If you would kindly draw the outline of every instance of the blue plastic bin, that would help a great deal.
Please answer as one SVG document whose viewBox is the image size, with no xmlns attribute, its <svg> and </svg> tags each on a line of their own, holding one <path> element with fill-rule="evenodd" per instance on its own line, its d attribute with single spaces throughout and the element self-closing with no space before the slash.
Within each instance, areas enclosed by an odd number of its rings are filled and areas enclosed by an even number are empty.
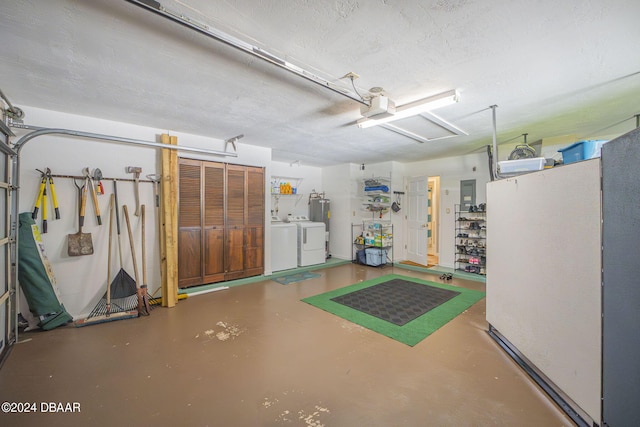
<svg viewBox="0 0 640 427">
<path fill-rule="evenodd" d="M 602 145 L 608 141 L 605 140 L 585 140 L 573 144 L 557 151 L 562 152 L 563 163 L 567 164 L 583 160 L 600 157 Z"/>
<path fill-rule="evenodd" d="M 366 264 L 370 266 L 378 266 L 386 264 L 386 249 L 370 248 L 366 248 Z"/>
<path fill-rule="evenodd" d="M 356 254 L 357 263 L 364 265 L 366 265 L 367 261 L 366 256 L 366 250 L 364 249 L 360 249 L 362 250 L 358 250 Z"/>
</svg>

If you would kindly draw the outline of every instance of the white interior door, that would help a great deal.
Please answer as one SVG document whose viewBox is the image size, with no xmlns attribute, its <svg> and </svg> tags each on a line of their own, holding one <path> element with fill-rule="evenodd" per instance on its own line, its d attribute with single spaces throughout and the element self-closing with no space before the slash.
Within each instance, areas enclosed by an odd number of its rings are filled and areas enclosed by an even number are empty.
<svg viewBox="0 0 640 427">
<path fill-rule="evenodd" d="M 428 218 L 428 176 L 411 177 L 408 182 L 407 201 L 408 205 L 407 212 L 407 228 L 408 232 L 407 239 L 407 259 L 418 264 L 427 265 Z"/>
</svg>

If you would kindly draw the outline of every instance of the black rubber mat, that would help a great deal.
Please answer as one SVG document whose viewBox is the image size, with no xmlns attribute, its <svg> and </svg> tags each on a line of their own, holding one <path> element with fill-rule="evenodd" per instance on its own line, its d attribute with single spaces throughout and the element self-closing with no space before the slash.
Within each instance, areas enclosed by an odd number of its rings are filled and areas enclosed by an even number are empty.
<svg viewBox="0 0 640 427">
<path fill-rule="evenodd" d="M 340 296 L 330 300 L 344 305 L 392 323 L 401 326 L 422 315 L 460 294 L 459 292 L 435 287 L 400 279 L 394 279 Z"/>
</svg>

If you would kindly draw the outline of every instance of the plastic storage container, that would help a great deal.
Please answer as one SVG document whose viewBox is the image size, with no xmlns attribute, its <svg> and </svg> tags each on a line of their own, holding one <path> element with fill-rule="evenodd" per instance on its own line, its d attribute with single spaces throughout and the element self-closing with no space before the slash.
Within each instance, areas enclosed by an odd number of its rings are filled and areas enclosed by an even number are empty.
<svg viewBox="0 0 640 427">
<path fill-rule="evenodd" d="M 500 173 L 520 173 L 536 171 L 543 169 L 546 163 L 546 159 L 543 156 L 538 158 L 533 158 L 513 160 L 502 161 L 498 162 L 500 169 Z"/>
<path fill-rule="evenodd" d="M 602 145 L 608 141 L 605 140 L 587 140 L 583 141 L 580 141 L 562 149 L 558 150 L 562 155 L 563 163 L 567 164 L 583 160 L 600 157 Z"/>
<path fill-rule="evenodd" d="M 366 251 L 366 264 L 370 266 L 378 266 L 386 264 L 386 250 L 382 249 L 372 248 L 368 248 L 364 251 Z"/>
</svg>

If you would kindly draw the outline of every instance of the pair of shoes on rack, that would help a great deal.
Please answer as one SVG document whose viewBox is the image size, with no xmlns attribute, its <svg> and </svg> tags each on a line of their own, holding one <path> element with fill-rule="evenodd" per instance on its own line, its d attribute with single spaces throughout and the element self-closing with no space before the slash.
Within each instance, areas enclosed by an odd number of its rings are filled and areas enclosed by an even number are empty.
<svg viewBox="0 0 640 427">
<path fill-rule="evenodd" d="M 468 211 L 468 212 L 472 213 L 479 212 L 485 212 L 486 210 L 486 203 L 482 203 L 478 205 L 473 205 L 469 206 Z"/>
</svg>

